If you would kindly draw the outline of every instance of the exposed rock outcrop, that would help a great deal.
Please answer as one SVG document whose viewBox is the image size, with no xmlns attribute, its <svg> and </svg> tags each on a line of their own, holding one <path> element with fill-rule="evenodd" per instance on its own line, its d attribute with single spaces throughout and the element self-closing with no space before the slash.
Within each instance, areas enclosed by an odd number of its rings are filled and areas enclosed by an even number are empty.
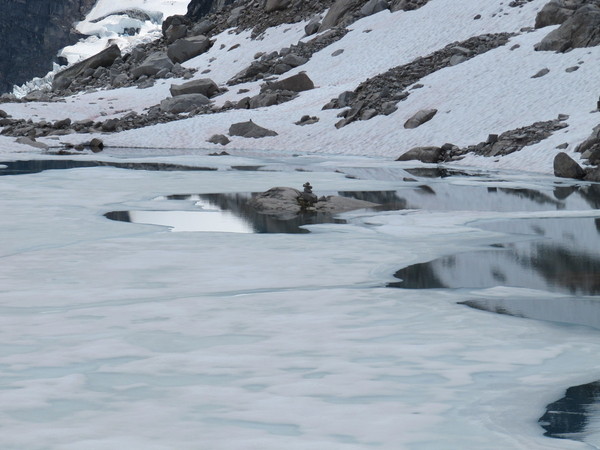
<svg viewBox="0 0 600 450">
<path fill-rule="evenodd" d="M 580 165 L 564 152 L 559 152 L 556 156 L 553 163 L 554 175 L 558 177 L 567 178 L 579 179 L 583 179 L 585 175 L 585 172 Z"/>
<path fill-rule="evenodd" d="M 248 120 L 250 121 L 232 124 L 229 129 L 229 136 L 239 136 L 247 138 L 261 138 L 271 136 L 276 136 L 279 134 L 274 131 L 264 128 L 256 124 L 252 120 Z"/>
<path fill-rule="evenodd" d="M 553 51 L 564 52 L 572 48 L 590 47 L 600 45 L 600 6 L 590 3 L 580 7 L 569 17 L 563 22 L 561 26 L 551 32 L 539 43 L 535 47 L 536 50 L 543 51 Z"/>
<path fill-rule="evenodd" d="M 75 78 L 81 75 L 86 71 L 90 71 L 90 75 L 94 73 L 95 69 L 102 67 L 108 67 L 112 65 L 116 59 L 121 57 L 121 51 L 117 45 L 112 45 L 99 53 L 73 65 L 59 73 L 54 78 L 52 88 L 54 90 L 63 90 L 69 87 Z"/>
<path fill-rule="evenodd" d="M 0 94 L 9 91 L 14 84 L 20 85 L 36 76 L 42 76 L 52 69 L 52 64 L 59 49 L 76 42 L 81 37 L 73 31 L 72 24 L 82 19 L 91 9 L 96 2 L 95 0 L 29 0 L 25 1 L 6 1 L 0 2 L 0 35 L 4 37 L 0 50 Z"/>
<path fill-rule="evenodd" d="M 258 212 L 263 214 L 281 217 L 292 217 L 303 211 L 302 204 L 297 200 L 302 197 L 302 192 L 296 189 L 288 187 L 274 187 L 263 193 L 254 196 L 247 204 Z M 313 212 L 320 213 L 336 214 L 342 212 L 365 208 L 373 208 L 379 206 L 378 204 L 362 200 L 352 198 L 336 196 L 320 197 L 310 208 Z"/>
<path fill-rule="evenodd" d="M 339 128 L 357 120 L 367 120 L 378 115 L 388 115 L 397 110 L 396 104 L 409 96 L 408 88 L 425 76 L 449 66 L 453 56 L 459 54 L 463 56 L 465 61 L 493 49 L 506 44 L 512 35 L 508 33 L 479 35 L 462 42 L 455 42 L 427 56 L 419 58 L 408 64 L 396 67 L 361 83 L 353 93 L 342 93 L 339 98 L 333 99 L 322 108 L 325 109 L 347 107 L 351 108 L 339 114 L 344 118 L 335 125 Z"/>
</svg>

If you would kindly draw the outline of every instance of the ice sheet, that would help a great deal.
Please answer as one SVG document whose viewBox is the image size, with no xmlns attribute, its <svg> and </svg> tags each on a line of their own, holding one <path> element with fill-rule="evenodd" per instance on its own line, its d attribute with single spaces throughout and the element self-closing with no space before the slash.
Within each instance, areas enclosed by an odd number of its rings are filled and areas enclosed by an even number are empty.
<svg viewBox="0 0 600 450">
<path fill-rule="evenodd" d="M 514 217 L 596 214 L 588 210 L 453 214 L 449 212 L 408 211 L 347 215 L 350 224 L 310 226 L 312 233 L 300 235 L 171 232 L 162 227 L 108 221 L 101 214 L 114 209 L 149 209 L 164 194 L 258 191 L 277 185 L 300 186 L 308 177 L 317 190 L 402 189 L 405 182 L 349 179 L 334 169 L 361 165 L 354 159 L 328 158 L 317 172 L 286 171 L 144 172 L 105 167 L 42 172 L 38 174 L 0 177 L 0 229 L 0 363 L 3 388 L 0 392 L 1 447 L 9 449 L 198 448 L 314 449 L 337 448 L 432 449 L 449 448 L 513 449 L 586 448 L 586 444 L 545 438 L 537 422 L 547 404 L 561 397 L 565 387 L 597 379 L 600 336 L 596 331 L 492 314 L 456 305 L 470 292 L 443 291 L 429 292 L 382 288 L 398 267 L 463 247 L 483 245 L 495 235 L 468 225 L 474 220 Z M 540 292 L 507 288 L 484 291 L 486 295 L 540 296 Z M 370 159 L 368 166 L 386 168 L 389 163 Z M 254 159 L 254 164 L 269 167 L 269 160 Z M 538 183 L 551 192 L 553 184 Z"/>
</svg>

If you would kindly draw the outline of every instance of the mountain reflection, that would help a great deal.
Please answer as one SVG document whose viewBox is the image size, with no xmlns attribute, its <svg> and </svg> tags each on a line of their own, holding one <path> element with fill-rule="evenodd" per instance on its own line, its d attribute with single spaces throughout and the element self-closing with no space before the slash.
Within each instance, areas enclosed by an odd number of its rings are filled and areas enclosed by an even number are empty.
<svg viewBox="0 0 600 450">
<path fill-rule="evenodd" d="M 520 241 L 499 247 L 493 247 L 486 250 L 465 252 L 410 266 L 397 271 L 394 276 L 402 281 L 387 284 L 387 286 L 414 289 L 449 288 L 488 288 L 496 286 L 520 287 L 566 293 L 574 295 L 600 295 L 600 256 L 600 246 L 597 239 L 597 220 L 590 218 L 576 219 L 534 219 L 505 221 L 479 226 L 484 229 L 514 234 Z M 522 240 L 524 236 L 530 236 L 530 239 Z"/>
<path fill-rule="evenodd" d="M 594 382 L 568 388 L 564 397 L 557 401 L 547 405 L 546 412 L 539 420 L 540 425 L 546 430 L 545 436 L 557 438 L 585 441 L 586 430 L 593 418 L 597 420 L 598 410 L 598 402 L 600 399 L 600 381 Z"/>
</svg>

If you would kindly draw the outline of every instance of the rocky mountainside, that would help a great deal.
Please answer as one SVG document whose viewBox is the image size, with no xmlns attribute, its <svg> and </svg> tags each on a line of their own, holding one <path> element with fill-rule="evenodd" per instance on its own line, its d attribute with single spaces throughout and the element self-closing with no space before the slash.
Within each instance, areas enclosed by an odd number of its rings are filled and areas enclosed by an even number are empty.
<svg viewBox="0 0 600 450">
<path fill-rule="evenodd" d="M 3 38 L 0 47 L 0 93 L 9 91 L 16 84 L 20 84 L 37 76 L 43 76 L 51 69 L 58 50 L 77 41 L 81 37 L 73 31 L 72 24 L 81 19 L 90 11 L 96 0 L 0 0 L 0 34 Z"/>
</svg>

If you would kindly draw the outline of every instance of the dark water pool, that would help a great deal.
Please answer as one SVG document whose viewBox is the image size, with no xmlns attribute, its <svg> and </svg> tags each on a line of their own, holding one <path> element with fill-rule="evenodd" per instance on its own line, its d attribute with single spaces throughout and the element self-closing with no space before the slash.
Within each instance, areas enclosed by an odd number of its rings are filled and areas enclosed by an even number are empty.
<svg viewBox="0 0 600 450">
<path fill-rule="evenodd" d="M 57 160 L 39 160 L 17 161 L 0 162 L 0 176 L 5 175 L 21 175 L 37 173 L 47 170 L 57 170 L 96 167 L 111 167 L 134 170 L 161 171 L 213 171 L 217 168 L 187 166 L 183 165 L 148 162 L 141 163 L 131 162 L 105 161 L 72 160 L 62 159 Z"/>
</svg>

